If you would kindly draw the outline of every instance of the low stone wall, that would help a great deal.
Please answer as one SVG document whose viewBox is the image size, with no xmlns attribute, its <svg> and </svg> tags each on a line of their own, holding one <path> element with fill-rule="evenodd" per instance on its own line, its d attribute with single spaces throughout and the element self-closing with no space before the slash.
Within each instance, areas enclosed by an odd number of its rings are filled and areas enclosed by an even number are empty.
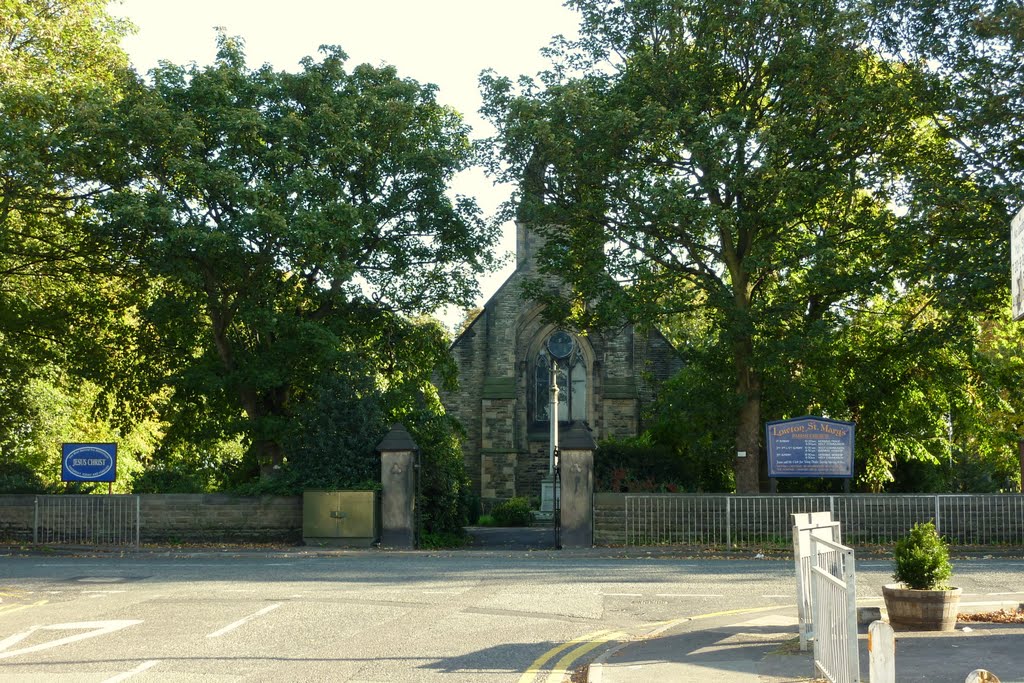
<svg viewBox="0 0 1024 683">
<path fill-rule="evenodd" d="M 594 494 L 594 546 L 618 546 L 625 545 L 627 541 L 625 517 L 625 494 L 621 493 L 598 492 Z"/>
<path fill-rule="evenodd" d="M 33 536 L 32 529 L 34 514 L 34 508 L 35 494 L 7 494 L 0 496 L 0 539 L 24 541 L 31 541 Z"/>
<path fill-rule="evenodd" d="M 302 534 L 302 496 L 277 496 L 243 497 L 226 494 L 141 494 L 140 499 L 140 538 L 142 543 L 174 542 L 179 543 L 259 541 L 266 542 L 300 542 Z M 9 540 L 32 541 L 35 495 L 0 495 L 0 538 Z"/>
<path fill-rule="evenodd" d="M 140 498 L 141 542 L 265 541 L 300 542 L 302 534 L 302 496 L 288 496 L 237 497 L 226 494 L 142 494 Z"/>
</svg>

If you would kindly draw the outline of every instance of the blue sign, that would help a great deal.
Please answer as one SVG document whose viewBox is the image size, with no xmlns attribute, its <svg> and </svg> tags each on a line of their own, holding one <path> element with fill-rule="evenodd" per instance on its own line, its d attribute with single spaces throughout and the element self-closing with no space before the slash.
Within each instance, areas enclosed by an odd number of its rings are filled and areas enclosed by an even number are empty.
<svg viewBox="0 0 1024 683">
<path fill-rule="evenodd" d="M 117 444 L 111 443 L 99 443 L 69 444 L 65 443 L 62 448 L 62 481 L 83 481 L 114 482 L 116 477 L 116 466 Z"/>
<path fill-rule="evenodd" d="M 797 419 L 768 422 L 766 426 L 769 478 L 796 477 L 852 478 L 854 465 L 854 443 L 855 423 L 811 417 L 805 417 Z"/>
</svg>

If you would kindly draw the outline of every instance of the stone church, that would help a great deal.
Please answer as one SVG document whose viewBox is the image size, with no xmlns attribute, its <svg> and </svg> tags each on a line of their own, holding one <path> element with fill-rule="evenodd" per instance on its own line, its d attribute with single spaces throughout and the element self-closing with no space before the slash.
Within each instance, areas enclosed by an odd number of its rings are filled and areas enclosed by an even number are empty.
<svg viewBox="0 0 1024 683">
<path fill-rule="evenodd" d="M 549 472 L 551 363 L 556 362 L 559 403 L 557 417 L 563 431 L 571 421 L 584 421 L 592 428 L 594 440 L 635 436 L 641 431 L 644 408 L 652 401 L 657 385 L 681 367 L 679 356 L 659 331 L 628 326 L 609 332 L 585 334 L 544 322 L 540 305 L 524 300 L 521 290 L 524 280 L 538 274 L 536 257 L 543 238 L 522 223 L 517 224 L 516 269 L 450 347 L 459 370 L 459 390 L 440 394 L 447 412 L 457 418 L 468 432 L 463 445 L 464 463 L 485 508 L 514 496 L 541 497 L 542 481 Z"/>
</svg>

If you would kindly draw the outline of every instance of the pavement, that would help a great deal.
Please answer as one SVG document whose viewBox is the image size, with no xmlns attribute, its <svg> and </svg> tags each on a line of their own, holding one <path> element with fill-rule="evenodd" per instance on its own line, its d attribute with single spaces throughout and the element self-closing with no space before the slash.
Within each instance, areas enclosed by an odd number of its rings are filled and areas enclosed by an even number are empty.
<svg viewBox="0 0 1024 683">
<path fill-rule="evenodd" d="M 796 611 L 794 607 L 711 614 L 677 620 L 663 624 L 642 638 L 621 644 L 599 656 L 589 667 L 588 683 L 714 682 L 719 683 L 803 683 L 816 679 L 812 651 L 800 652 Z M 895 683 L 963 683 L 973 670 L 984 669 L 997 675 L 1002 683 L 1024 683 L 1024 624 L 960 623 L 954 632 L 896 632 Z M 860 681 L 870 681 L 866 629 L 864 625 L 859 636 Z"/>
</svg>

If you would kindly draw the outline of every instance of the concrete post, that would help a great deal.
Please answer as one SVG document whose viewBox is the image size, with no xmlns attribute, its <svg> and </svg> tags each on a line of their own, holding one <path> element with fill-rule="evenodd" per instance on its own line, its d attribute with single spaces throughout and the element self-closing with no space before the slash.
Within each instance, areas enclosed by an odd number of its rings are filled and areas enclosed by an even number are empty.
<svg viewBox="0 0 1024 683">
<path fill-rule="evenodd" d="M 878 620 L 869 624 L 868 641 L 867 645 L 869 656 L 869 680 L 873 683 L 895 683 L 895 636 L 892 627 L 886 622 Z"/>
<path fill-rule="evenodd" d="M 382 485 L 381 508 L 381 520 L 382 526 L 381 545 L 385 547 L 409 549 L 415 548 L 415 513 L 418 447 L 404 426 L 396 423 L 377 447 L 381 455 L 381 481 Z"/>
<path fill-rule="evenodd" d="M 561 542 L 563 548 L 588 548 L 593 546 L 593 458 L 596 445 L 589 429 L 584 423 L 573 423 L 561 439 L 559 450 Z"/>
</svg>

